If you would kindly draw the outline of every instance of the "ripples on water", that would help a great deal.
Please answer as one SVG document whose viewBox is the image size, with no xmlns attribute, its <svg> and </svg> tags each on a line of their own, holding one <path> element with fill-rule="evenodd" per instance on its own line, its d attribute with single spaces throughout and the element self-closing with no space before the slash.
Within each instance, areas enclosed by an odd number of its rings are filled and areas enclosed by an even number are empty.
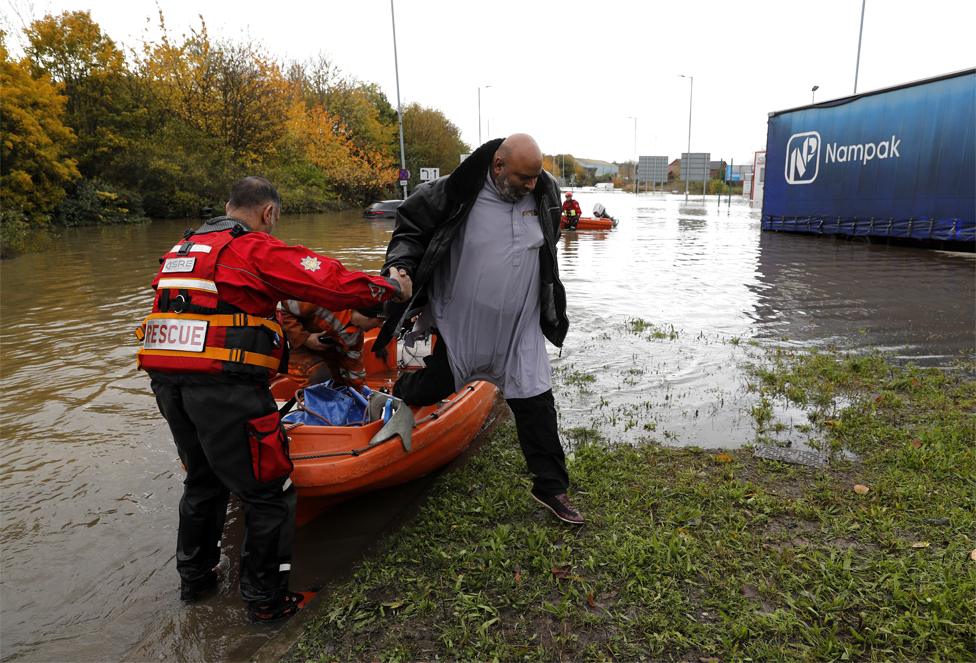
<svg viewBox="0 0 976 663">
<path fill-rule="evenodd" d="M 1 656 L 6 659 L 75 660 L 163 657 L 191 660 L 226 658 L 255 631 L 244 626 L 234 589 L 220 606 L 182 608 L 176 599 L 177 578 L 173 564 L 177 507 L 182 477 L 170 437 L 150 395 L 147 378 L 135 370 L 133 328 L 148 311 L 157 257 L 181 236 L 183 222 L 159 222 L 149 226 L 71 230 L 51 251 L 0 263 L 0 385 L 3 393 L 0 413 L 3 563 Z M 615 231 L 566 234 L 560 241 L 560 264 L 569 299 L 571 329 L 561 356 L 552 351 L 562 428 L 599 427 L 619 441 L 650 439 L 676 444 L 737 447 L 755 436 L 748 410 L 753 403 L 739 366 L 756 342 L 882 350 L 937 366 L 974 353 L 974 256 L 808 237 L 759 233 L 758 213 L 743 205 L 685 204 L 681 196 L 578 193 L 585 213 L 598 201 L 622 221 Z M 374 270 L 381 266 L 392 222 L 363 221 L 353 213 L 284 218 L 278 235 L 341 259 L 349 268 Z M 639 319 L 653 326 L 634 334 Z"/>
</svg>

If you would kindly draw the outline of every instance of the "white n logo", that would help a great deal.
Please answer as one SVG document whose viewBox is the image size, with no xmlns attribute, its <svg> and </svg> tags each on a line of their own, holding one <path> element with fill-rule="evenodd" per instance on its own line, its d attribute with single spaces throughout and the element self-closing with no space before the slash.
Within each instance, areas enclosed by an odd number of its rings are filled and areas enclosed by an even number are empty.
<svg viewBox="0 0 976 663">
<path fill-rule="evenodd" d="M 821 140 L 818 132 L 812 131 L 792 135 L 788 140 L 786 152 L 785 177 L 788 184 L 806 184 L 811 183 L 816 179 L 819 169 Z"/>
</svg>

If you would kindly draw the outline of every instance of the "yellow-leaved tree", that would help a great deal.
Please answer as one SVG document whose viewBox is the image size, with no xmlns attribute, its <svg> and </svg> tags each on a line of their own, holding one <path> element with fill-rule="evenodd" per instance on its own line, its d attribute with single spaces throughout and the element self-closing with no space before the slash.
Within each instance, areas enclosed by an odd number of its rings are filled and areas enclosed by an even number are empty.
<svg viewBox="0 0 976 663">
<path fill-rule="evenodd" d="M 380 194 L 397 177 L 397 171 L 389 162 L 388 157 L 378 150 L 360 147 L 351 140 L 341 120 L 317 104 L 310 107 L 296 94 L 287 114 L 287 137 L 281 144 L 280 155 L 287 166 L 282 173 L 286 186 L 319 187 L 322 194 L 362 203 Z M 303 162 L 311 168 L 300 167 Z"/>
<path fill-rule="evenodd" d="M 132 110 L 128 92 L 126 64 L 123 53 L 92 19 L 88 11 L 67 11 L 57 16 L 49 15 L 32 22 L 25 32 L 28 42 L 26 52 L 34 78 L 48 76 L 66 97 L 65 123 L 72 128 L 77 138 L 73 151 L 81 172 L 87 178 L 102 176 L 112 156 L 127 147 L 127 123 Z"/>
<path fill-rule="evenodd" d="M 74 133 L 63 122 L 65 99 L 47 76 L 32 77 L 28 62 L 11 60 L 0 35 L 0 137 L 0 240 L 0 255 L 7 256 L 23 250 L 28 229 L 32 225 L 41 225 L 50 220 L 50 215 L 65 196 L 65 186 L 79 176 L 75 161 L 66 154 L 74 140 Z"/>
</svg>

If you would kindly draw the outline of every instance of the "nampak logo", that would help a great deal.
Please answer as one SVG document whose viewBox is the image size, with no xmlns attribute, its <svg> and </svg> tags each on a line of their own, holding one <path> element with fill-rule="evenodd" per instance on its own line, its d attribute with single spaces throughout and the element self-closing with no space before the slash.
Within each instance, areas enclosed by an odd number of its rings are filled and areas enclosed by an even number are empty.
<svg viewBox="0 0 976 663">
<path fill-rule="evenodd" d="M 785 179 L 790 184 L 805 184 L 812 183 L 817 177 L 819 170 L 821 139 L 820 134 L 815 131 L 793 134 L 788 140 L 786 154 Z"/>
</svg>

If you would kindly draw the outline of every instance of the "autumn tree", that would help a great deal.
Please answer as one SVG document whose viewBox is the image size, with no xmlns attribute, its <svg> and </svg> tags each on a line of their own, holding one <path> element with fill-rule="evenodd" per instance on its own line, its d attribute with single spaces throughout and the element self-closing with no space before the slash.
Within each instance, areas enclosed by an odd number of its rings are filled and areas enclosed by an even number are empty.
<svg viewBox="0 0 976 663">
<path fill-rule="evenodd" d="M 74 133 L 63 122 L 65 99 L 47 76 L 32 78 L 28 62 L 11 60 L 0 35 L 0 136 L 0 212 L 2 244 L 0 254 L 7 255 L 22 248 L 28 226 L 47 223 L 52 212 L 66 195 L 64 187 L 79 176 L 75 161 L 67 153 L 74 141 Z"/>
<path fill-rule="evenodd" d="M 308 194 L 317 191 L 324 199 L 338 197 L 350 202 L 364 203 L 377 196 L 395 180 L 397 171 L 379 151 L 361 148 L 349 138 L 348 132 L 339 120 L 320 105 L 306 106 L 302 100 L 295 98 L 288 114 L 288 136 L 280 146 L 282 186 L 286 189 L 292 189 L 292 201 L 306 199 L 304 207 L 309 208 Z M 294 195 L 302 191 L 305 195 Z"/>
<path fill-rule="evenodd" d="M 347 78 L 324 57 L 282 69 L 277 60 L 253 43 L 213 41 L 202 18 L 198 27 L 179 37 L 170 36 L 160 12 L 161 37 L 126 56 L 85 11 L 72 11 L 34 21 L 25 32 L 28 73 L 51 93 L 51 113 L 63 115 L 67 138 L 53 139 L 65 173 L 53 177 L 51 168 L 30 176 L 67 186 L 69 195 L 58 210 L 57 219 L 66 224 L 126 222 L 121 216 L 142 204 L 149 215 L 159 217 L 195 215 L 203 208 L 221 205 L 229 182 L 245 174 L 266 174 L 280 184 L 287 209 L 313 211 L 345 203 L 361 203 L 389 193 L 395 186 L 399 153 L 397 114 L 378 85 Z M 409 158 L 418 164 L 453 169 L 459 153 L 466 150 L 455 127 L 439 112 L 416 106 L 407 112 Z M 15 159 L 5 160 L 5 176 L 10 178 L 8 198 L 19 194 L 13 179 L 22 178 Z M 64 197 L 64 190 L 45 190 L 46 211 Z M 69 184 L 79 174 L 69 159 L 76 158 L 83 180 Z M 14 100 L 4 85 L 5 104 L 12 105 Z M 3 149 L 13 151 L 16 138 L 9 139 Z M 13 113 L 4 126 L 21 119 Z M 73 128 L 78 141 L 70 140 Z"/>
<path fill-rule="evenodd" d="M 127 122 L 131 113 L 139 111 L 131 106 L 126 81 L 128 75 L 124 55 L 111 39 L 104 34 L 87 11 L 72 11 L 36 20 L 25 31 L 28 42 L 26 52 L 34 78 L 49 76 L 67 98 L 65 120 L 78 137 L 73 153 L 84 176 L 91 177 L 103 174 L 112 156 L 127 148 Z"/>
<path fill-rule="evenodd" d="M 287 110 L 294 93 L 275 62 L 256 46 L 212 42 L 205 23 L 179 39 L 170 38 L 162 14 L 159 19 L 163 34 L 159 42 L 145 44 L 132 69 L 144 109 L 143 130 L 133 140 L 131 148 L 113 163 L 115 176 L 143 194 L 146 211 L 155 216 L 195 215 L 202 208 L 222 203 L 228 183 L 245 174 L 264 171 L 277 160 L 277 146 L 285 136 Z"/>
<path fill-rule="evenodd" d="M 165 33 L 160 44 L 146 51 L 142 70 L 147 84 L 156 89 L 156 102 L 177 120 L 201 134 L 214 137 L 230 149 L 235 159 L 245 166 L 252 166 L 270 157 L 275 143 L 285 134 L 285 117 L 291 96 L 290 87 L 275 62 L 252 44 L 212 43 L 205 23 L 201 22 L 200 30 L 194 30 L 179 44 L 173 43 Z"/>
<path fill-rule="evenodd" d="M 396 111 L 377 84 L 368 84 L 346 79 L 330 61 L 321 56 L 303 64 L 293 63 L 289 69 L 288 79 L 298 85 L 309 107 L 319 105 L 335 119 L 334 133 L 344 133 L 359 149 L 379 152 L 389 159 L 390 164 L 395 163 L 398 152 L 398 132 Z"/>
<path fill-rule="evenodd" d="M 459 129 L 440 111 L 413 103 L 403 110 L 404 137 L 407 167 L 411 172 L 410 184 L 415 187 L 419 182 L 420 167 L 435 167 L 440 169 L 441 176 L 450 173 L 459 163 L 459 156 L 470 151 L 469 146 L 461 140 Z"/>
</svg>

